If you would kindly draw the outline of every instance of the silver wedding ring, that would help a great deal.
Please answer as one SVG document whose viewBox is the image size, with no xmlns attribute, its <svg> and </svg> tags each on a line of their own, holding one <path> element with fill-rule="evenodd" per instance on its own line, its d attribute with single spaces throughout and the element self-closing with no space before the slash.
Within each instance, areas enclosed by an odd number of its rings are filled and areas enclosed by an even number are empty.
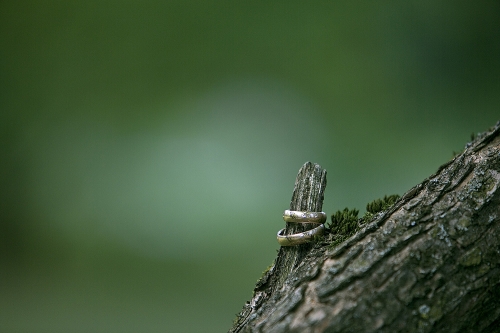
<svg viewBox="0 0 500 333">
<path fill-rule="evenodd" d="M 323 234 L 325 228 L 323 224 L 320 225 L 313 229 L 300 233 L 289 235 L 283 235 L 285 229 L 281 229 L 277 234 L 277 240 L 281 246 L 290 246 L 297 245 L 309 242 L 315 237 Z"/>
<path fill-rule="evenodd" d="M 307 223 L 320 224 L 312 229 L 304 232 L 288 235 L 283 235 L 286 229 L 282 229 L 277 233 L 277 237 L 278 243 L 282 246 L 290 246 L 297 245 L 309 242 L 316 236 L 323 235 L 325 228 L 323 224 L 326 220 L 326 214 L 323 212 L 295 211 L 289 210 L 285 210 L 283 216 L 284 221 L 288 223 Z"/>
<path fill-rule="evenodd" d="M 321 224 L 326 221 L 326 214 L 323 212 L 315 212 L 299 211 L 285 210 L 283 216 L 284 221 L 288 222 L 305 223 L 312 223 Z"/>
</svg>

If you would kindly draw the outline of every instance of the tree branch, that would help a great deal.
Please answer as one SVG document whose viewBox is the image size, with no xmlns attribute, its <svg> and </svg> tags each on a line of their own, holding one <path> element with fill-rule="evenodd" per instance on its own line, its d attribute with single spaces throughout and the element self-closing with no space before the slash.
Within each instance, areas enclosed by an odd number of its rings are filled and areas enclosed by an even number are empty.
<svg viewBox="0 0 500 333">
<path fill-rule="evenodd" d="M 356 234 L 333 248 L 328 242 L 328 236 L 323 243 L 315 245 L 289 273 L 279 288 L 275 287 L 274 271 L 279 271 L 279 262 L 258 282 L 252 300 L 246 304 L 230 332 L 477 332 L 500 332 L 500 123 L 467 145 L 465 151 L 441 167 L 438 172 L 408 191 L 388 210 L 376 214 Z"/>
</svg>

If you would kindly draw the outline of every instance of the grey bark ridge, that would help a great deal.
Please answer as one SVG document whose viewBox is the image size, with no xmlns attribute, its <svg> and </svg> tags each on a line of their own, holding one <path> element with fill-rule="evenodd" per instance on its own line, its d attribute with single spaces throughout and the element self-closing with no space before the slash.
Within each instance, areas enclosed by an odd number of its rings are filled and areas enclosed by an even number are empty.
<svg viewBox="0 0 500 333">
<path fill-rule="evenodd" d="M 240 326 L 233 326 L 232 332 L 450 332 L 500 332 L 500 121 L 491 130 L 479 136 L 465 147 L 464 152 L 445 164 L 434 174 L 407 192 L 388 210 L 377 214 L 357 233 L 334 248 L 329 248 L 328 244 L 317 244 L 270 296 L 248 303 L 252 311 Z"/>
</svg>

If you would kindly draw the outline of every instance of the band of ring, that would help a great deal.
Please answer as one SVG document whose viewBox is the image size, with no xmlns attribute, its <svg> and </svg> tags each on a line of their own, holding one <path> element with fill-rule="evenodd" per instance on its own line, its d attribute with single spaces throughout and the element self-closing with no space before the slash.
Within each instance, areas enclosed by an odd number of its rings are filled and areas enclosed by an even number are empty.
<svg viewBox="0 0 500 333">
<path fill-rule="evenodd" d="M 325 212 L 317 212 L 297 211 L 285 210 L 283 216 L 284 221 L 288 222 L 311 223 L 324 223 L 327 218 Z"/>
<path fill-rule="evenodd" d="M 313 229 L 300 233 L 289 235 L 282 235 L 285 229 L 281 229 L 277 234 L 277 238 L 278 242 L 281 246 L 291 246 L 306 243 L 312 240 L 314 236 L 323 234 L 325 228 L 323 224 L 320 224 L 319 226 Z"/>
</svg>

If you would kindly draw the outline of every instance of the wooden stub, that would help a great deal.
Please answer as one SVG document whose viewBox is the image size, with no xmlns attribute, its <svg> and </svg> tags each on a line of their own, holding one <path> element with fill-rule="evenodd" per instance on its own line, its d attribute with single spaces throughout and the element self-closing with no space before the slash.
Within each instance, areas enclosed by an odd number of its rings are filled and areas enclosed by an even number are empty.
<svg viewBox="0 0 500 333">
<path fill-rule="evenodd" d="M 281 247 L 273 264 L 268 271 L 266 271 L 256 285 L 252 299 L 247 302 L 237 317 L 232 327 L 229 332 L 234 333 L 241 332 L 253 315 L 272 310 L 267 307 L 262 305 L 277 291 L 281 288 L 289 275 L 300 263 L 313 247 L 312 243 L 307 243 L 295 246 L 287 246 Z M 290 205 L 290 210 L 307 211 L 322 211 L 322 207 L 326 182 L 326 170 L 322 169 L 318 164 L 307 162 L 302 166 L 297 175 Z M 312 229 L 318 225 L 307 223 L 291 223 L 286 223 L 285 235 L 303 232 Z"/>
<path fill-rule="evenodd" d="M 296 178 L 290 206 L 290 210 L 305 211 L 322 211 L 324 192 L 326 185 L 326 170 L 319 165 L 307 161 L 300 169 Z M 300 244 L 302 245 L 281 247 L 275 262 L 273 281 L 272 286 L 274 290 L 278 289 L 282 284 L 288 275 L 302 260 L 312 247 L 312 243 Z M 316 225 L 308 223 L 292 223 L 286 223 L 285 235 L 289 235 L 306 231 L 315 227 Z"/>
</svg>

